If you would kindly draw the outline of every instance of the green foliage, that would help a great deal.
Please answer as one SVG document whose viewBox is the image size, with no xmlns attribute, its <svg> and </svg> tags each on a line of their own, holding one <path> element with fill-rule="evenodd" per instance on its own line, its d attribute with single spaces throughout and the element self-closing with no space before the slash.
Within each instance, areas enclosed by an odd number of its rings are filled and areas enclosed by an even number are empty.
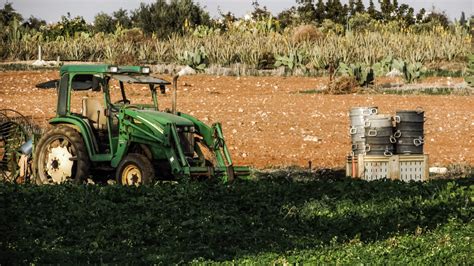
<svg viewBox="0 0 474 266">
<path fill-rule="evenodd" d="M 13 21 L 21 22 L 23 19 L 21 15 L 14 9 L 12 3 L 11 3 L 7 1 L 2 9 L 0 9 L 0 26 L 7 26 Z"/>
<path fill-rule="evenodd" d="M 192 34 L 194 36 L 201 38 L 203 38 L 211 36 L 220 34 L 220 32 L 221 32 L 219 28 L 216 28 L 204 25 L 198 25 L 194 30 Z"/>
<path fill-rule="evenodd" d="M 305 67 L 305 62 L 307 58 L 306 54 L 302 52 L 299 50 L 291 50 L 287 56 L 285 56 L 275 55 L 275 67 L 285 66 L 285 67 L 291 71 L 293 71 L 298 68 L 300 69 L 304 69 Z"/>
<path fill-rule="evenodd" d="M 467 70 L 465 76 L 465 81 L 472 87 L 474 87 L 474 54 L 470 54 L 468 57 L 468 63 Z"/>
<path fill-rule="evenodd" d="M 423 183 L 407 183 L 387 181 L 368 182 L 327 176 L 317 180 L 312 174 L 300 174 L 284 171 L 265 175 L 258 181 L 237 181 L 230 185 L 223 185 L 216 182 L 162 183 L 148 187 L 133 187 L 85 185 L 43 186 L 0 184 L 0 263 L 5 264 L 183 264 L 200 262 L 236 264 L 300 264 L 306 262 L 310 264 L 326 263 L 357 264 L 470 264 L 472 252 L 474 179 L 440 180 Z"/>
<path fill-rule="evenodd" d="M 197 48 L 193 51 L 184 51 L 184 53 L 183 54 L 179 56 L 178 60 L 183 64 L 187 65 L 197 70 L 203 70 L 207 67 L 208 63 L 208 57 L 203 46 L 199 47 L 201 48 Z"/>
<path fill-rule="evenodd" d="M 97 32 L 111 33 L 115 31 L 115 23 L 113 18 L 109 15 L 103 12 L 99 12 L 94 18 L 94 30 Z"/>
<path fill-rule="evenodd" d="M 344 26 L 329 19 L 325 19 L 322 23 L 320 28 L 321 32 L 325 33 L 326 34 L 330 33 L 337 34 L 343 34 L 344 32 Z"/>
<path fill-rule="evenodd" d="M 184 34 L 192 29 L 192 27 L 199 25 L 208 25 L 210 21 L 209 15 L 199 4 L 195 4 L 193 0 L 173 0 L 169 1 L 163 0 L 158 0 L 153 3 L 149 4 L 142 3 L 138 9 L 132 12 L 132 20 L 135 26 L 139 27 L 147 34 L 155 33 L 162 38 L 169 36 L 174 33 Z"/>
<path fill-rule="evenodd" d="M 400 59 L 394 59 L 393 62 L 392 67 L 398 70 L 402 73 L 404 78 L 406 82 L 411 83 L 421 78 L 425 71 L 427 70 L 423 68 L 423 67 L 422 63 L 418 62 L 412 63 L 408 63 Z"/>
<path fill-rule="evenodd" d="M 375 63 L 372 67 L 376 76 L 383 76 L 392 70 L 393 59 L 391 56 L 387 56 L 379 62 Z"/>
<path fill-rule="evenodd" d="M 72 18 L 68 12 L 68 16 L 62 16 L 60 22 L 53 24 L 49 24 L 42 28 L 41 29 L 46 38 L 50 40 L 54 40 L 58 38 L 62 38 L 67 39 L 76 37 L 82 33 L 88 34 L 89 28 L 83 17 L 79 16 Z"/>
<path fill-rule="evenodd" d="M 367 66 L 364 66 L 360 64 L 351 64 L 347 65 L 347 64 L 341 62 L 338 68 L 338 72 L 344 75 L 350 76 L 355 78 L 360 86 L 367 86 L 373 83 L 374 79 L 374 72 L 372 68 Z"/>
</svg>

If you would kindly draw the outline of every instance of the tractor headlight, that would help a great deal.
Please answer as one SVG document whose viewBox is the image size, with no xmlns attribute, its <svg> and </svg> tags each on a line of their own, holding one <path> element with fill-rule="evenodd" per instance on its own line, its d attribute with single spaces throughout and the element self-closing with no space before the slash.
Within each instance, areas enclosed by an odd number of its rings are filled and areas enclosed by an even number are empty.
<svg viewBox="0 0 474 266">
<path fill-rule="evenodd" d="M 118 66 L 109 66 L 108 71 L 112 73 L 117 73 L 118 71 Z"/>
<path fill-rule="evenodd" d="M 150 68 L 148 67 L 141 67 L 141 73 L 144 74 L 150 74 Z"/>
</svg>

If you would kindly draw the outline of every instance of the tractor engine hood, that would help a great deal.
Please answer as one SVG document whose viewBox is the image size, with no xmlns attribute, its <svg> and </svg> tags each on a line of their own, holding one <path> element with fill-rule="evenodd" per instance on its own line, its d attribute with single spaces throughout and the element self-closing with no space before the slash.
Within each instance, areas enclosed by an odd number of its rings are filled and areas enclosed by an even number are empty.
<svg viewBox="0 0 474 266">
<path fill-rule="evenodd" d="M 139 110 L 125 109 L 125 113 L 130 115 L 130 116 L 134 117 L 152 129 L 156 130 L 161 133 L 163 133 L 163 127 L 167 124 L 171 123 L 175 123 L 179 127 L 190 127 L 194 126 L 193 122 L 185 118 L 165 112 L 154 111 L 148 110 Z"/>
</svg>

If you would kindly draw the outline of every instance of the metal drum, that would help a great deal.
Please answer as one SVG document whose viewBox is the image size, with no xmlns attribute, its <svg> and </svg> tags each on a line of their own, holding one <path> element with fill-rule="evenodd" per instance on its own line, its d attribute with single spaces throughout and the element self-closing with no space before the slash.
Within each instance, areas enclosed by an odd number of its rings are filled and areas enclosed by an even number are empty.
<svg viewBox="0 0 474 266">
<path fill-rule="evenodd" d="M 352 152 L 356 155 L 365 153 L 366 142 L 365 137 L 365 128 L 366 120 L 368 116 L 377 115 L 378 111 L 377 107 L 355 107 L 350 109 L 350 119 L 351 123 L 349 132 L 351 136 L 352 146 Z"/>
<path fill-rule="evenodd" d="M 423 154 L 424 136 L 424 120 L 425 122 L 424 112 L 420 107 L 415 110 L 400 110 L 396 112 L 395 120 L 396 126 L 394 136 L 396 139 L 395 149 L 397 154 Z"/>
<path fill-rule="evenodd" d="M 393 136 L 393 132 L 392 117 L 385 115 L 373 115 L 368 117 L 365 126 L 365 139 L 366 143 L 365 150 L 365 154 L 370 155 L 380 155 L 391 156 L 394 152 L 394 148 L 393 143 L 395 143 L 395 139 Z"/>
</svg>

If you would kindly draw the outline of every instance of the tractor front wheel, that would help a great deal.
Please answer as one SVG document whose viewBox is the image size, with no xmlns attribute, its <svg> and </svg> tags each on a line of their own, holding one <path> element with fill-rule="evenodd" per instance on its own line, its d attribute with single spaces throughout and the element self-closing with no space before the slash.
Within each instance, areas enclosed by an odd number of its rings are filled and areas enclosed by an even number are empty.
<svg viewBox="0 0 474 266">
<path fill-rule="evenodd" d="M 88 175 L 90 166 L 89 159 L 82 137 L 75 129 L 67 126 L 56 126 L 45 133 L 40 139 L 36 148 L 33 163 L 34 172 L 36 173 L 36 182 L 39 184 L 59 184 L 69 181 L 75 183 L 81 183 Z"/>
<path fill-rule="evenodd" d="M 154 177 L 154 170 L 153 166 L 150 161 L 147 157 L 141 154 L 135 153 L 130 153 L 123 158 L 117 168 L 116 173 L 116 177 L 117 183 L 124 185 L 130 186 L 132 185 L 136 186 L 150 184 Z"/>
</svg>

